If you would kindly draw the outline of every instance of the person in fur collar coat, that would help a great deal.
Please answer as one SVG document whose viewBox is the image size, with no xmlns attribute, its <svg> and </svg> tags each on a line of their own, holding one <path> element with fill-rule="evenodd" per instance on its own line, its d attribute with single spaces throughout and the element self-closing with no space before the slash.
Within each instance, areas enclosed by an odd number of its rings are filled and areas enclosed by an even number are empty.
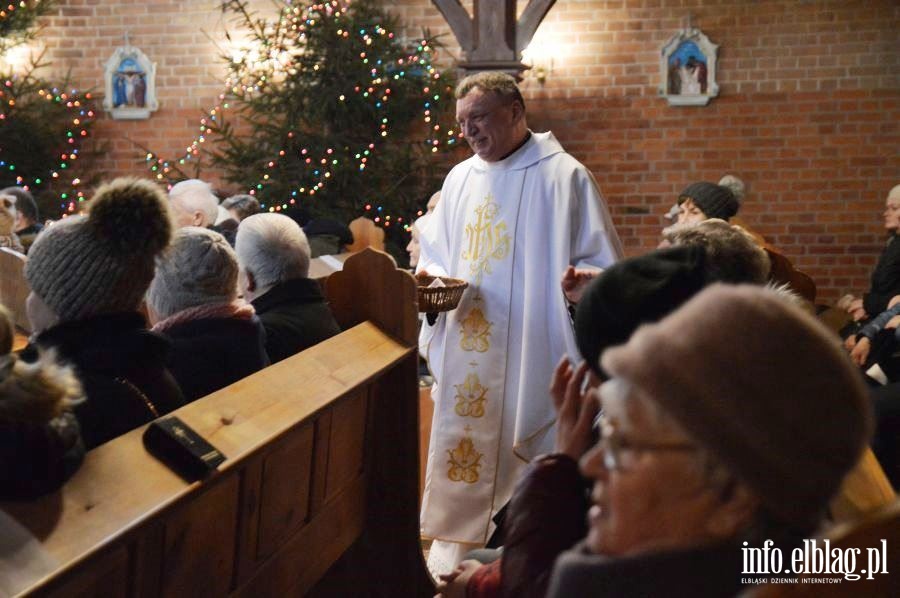
<svg viewBox="0 0 900 598">
<path fill-rule="evenodd" d="M 58 364 L 53 351 L 42 352 L 35 363 L 26 363 L 12 353 L 14 331 L 9 312 L 0 305 L 0 500 L 26 500 L 54 491 L 70 477 L 82 462 L 84 451 L 77 421 L 70 408 L 82 400 L 82 388 L 71 368 Z"/>
</svg>

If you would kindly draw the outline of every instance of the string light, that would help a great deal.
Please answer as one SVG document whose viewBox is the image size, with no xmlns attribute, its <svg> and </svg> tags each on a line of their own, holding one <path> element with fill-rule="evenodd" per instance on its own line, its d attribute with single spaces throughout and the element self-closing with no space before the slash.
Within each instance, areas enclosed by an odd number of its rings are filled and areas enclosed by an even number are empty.
<svg viewBox="0 0 900 598">
<path fill-rule="evenodd" d="M 66 172 L 79 157 L 80 146 L 89 135 L 88 131 L 96 116 L 90 93 L 81 94 L 78 90 L 72 89 L 68 91 L 57 88 L 41 89 L 37 90 L 37 96 L 42 100 L 55 103 L 65 108 L 70 114 L 71 121 L 64 138 L 60 142 L 61 146 L 66 147 L 59 155 L 59 162 L 52 165 L 46 174 L 39 174 L 29 177 L 17 176 L 14 183 L 28 191 L 36 188 L 51 180 L 63 183 L 63 189 L 57 198 L 62 201 L 61 207 L 69 212 L 75 211 L 77 202 L 84 201 L 85 195 L 78 187 L 82 182 L 75 172 L 70 175 Z M 0 128 L 12 119 L 10 110 L 15 107 L 15 86 L 17 77 L 6 78 L 0 89 Z M 0 160 L 0 171 L 16 172 L 17 168 L 16 164 L 8 160 Z"/>
<path fill-rule="evenodd" d="M 10 18 L 15 11 L 19 8 L 28 8 L 28 3 L 24 0 L 20 0 L 17 4 L 13 2 L 9 2 L 4 7 L 1 1 L 0 4 L 0 21 Z M 33 6 L 40 4 L 40 0 L 32 1 Z"/>
<path fill-rule="evenodd" d="M 222 114 L 230 108 L 232 99 L 250 99 L 272 84 L 298 72 L 293 60 L 298 56 L 283 48 L 275 47 L 267 48 L 265 43 L 261 48 L 235 52 L 231 57 L 233 73 L 226 78 L 223 92 L 219 94 L 216 105 L 200 120 L 199 133 L 186 147 L 183 155 L 173 160 L 167 160 L 152 152 L 146 154 L 146 164 L 158 180 L 165 180 L 179 166 L 200 158 L 201 148 L 220 122 Z M 460 137 L 451 129 L 442 132 L 441 124 L 433 123 L 435 107 L 443 98 L 436 88 L 442 87 L 440 72 L 431 64 L 430 56 L 433 51 L 427 40 L 419 40 L 406 55 L 392 62 L 376 58 L 365 51 L 358 52 L 357 60 L 368 67 L 368 78 L 335 95 L 335 102 L 345 102 L 353 94 L 371 102 L 376 110 L 384 110 L 392 95 L 391 84 L 412 75 L 424 75 L 427 82 L 421 89 L 423 100 L 421 117 L 428 136 L 421 142 L 435 154 L 443 147 L 455 145 Z M 328 147 L 319 155 L 312 155 L 312 149 L 299 143 L 300 132 L 290 131 L 281 148 L 273 155 L 262 160 L 261 178 L 246 191 L 257 196 L 280 168 L 304 169 L 306 183 L 291 192 L 290 200 L 260 206 L 271 211 L 281 211 L 296 203 L 298 195 L 313 199 L 333 177 L 332 167 L 338 167 L 342 161 L 334 155 L 336 147 Z M 297 42 L 304 42 L 311 28 L 323 25 L 327 18 L 339 24 L 350 8 L 351 1 L 340 2 L 336 0 L 310 5 L 303 9 L 286 0 L 277 25 L 280 30 L 296 32 Z M 380 142 L 389 138 L 391 129 L 388 117 L 382 117 L 377 138 L 356 148 L 344 147 L 345 155 L 355 161 L 359 172 L 365 171 Z M 376 36 L 394 39 L 394 34 L 380 25 L 376 25 L 369 30 L 361 28 L 352 32 L 342 26 L 337 26 L 336 35 L 341 41 L 361 40 L 366 47 L 371 46 Z M 388 227 L 392 219 L 385 216 L 375 220 Z M 322 68 L 318 63 L 307 67 L 315 72 Z M 395 217 L 394 222 L 403 222 L 402 217 Z M 291 150 L 299 145 L 300 151 Z"/>
</svg>

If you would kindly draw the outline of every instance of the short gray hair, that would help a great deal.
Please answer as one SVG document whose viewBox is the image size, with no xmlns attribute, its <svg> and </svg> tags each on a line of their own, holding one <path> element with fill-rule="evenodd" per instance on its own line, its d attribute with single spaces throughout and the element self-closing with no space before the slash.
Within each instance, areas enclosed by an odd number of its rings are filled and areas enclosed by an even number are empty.
<svg viewBox="0 0 900 598">
<path fill-rule="evenodd" d="M 765 284 L 770 272 L 770 261 L 765 252 L 744 229 L 720 219 L 709 219 L 699 223 L 672 226 L 664 230 L 664 238 L 673 245 L 700 246 L 705 248 L 707 279 L 710 282 Z"/>
<path fill-rule="evenodd" d="M 221 206 L 227 210 L 234 210 L 239 221 L 243 220 L 252 215 L 260 212 L 260 202 L 254 197 L 247 194 L 240 194 L 229 197 L 222 202 Z"/>
<path fill-rule="evenodd" d="M 180 204 L 176 209 L 184 209 L 191 212 L 200 211 L 206 216 L 206 226 L 211 226 L 216 222 L 218 214 L 218 199 L 209 184 L 198 179 L 189 179 L 175 184 L 169 192 L 169 199 Z"/>
<path fill-rule="evenodd" d="M 518 101 L 524 109 L 525 105 L 524 99 L 513 77 L 505 73 L 497 71 L 484 71 L 466 77 L 458 83 L 455 92 L 456 99 L 462 99 L 474 89 L 477 88 L 485 92 L 495 93 L 505 101 L 510 102 Z"/>
<path fill-rule="evenodd" d="M 310 248 L 305 234 L 296 222 L 284 214 L 268 213 L 251 215 L 241 222 L 237 231 L 235 247 L 239 263 L 244 269 L 252 274 L 258 287 L 268 288 L 292 279 L 307 278 L 310 264 Z"/>
<path fill-rule="evenodd" d="M 176 230 L 171 246 L 157 259 L 155 275 L 147 293 L 147 302 L 161 318 L 166 318 L 191 307 L 210 304 L 228 303 L 237 299 L 238 262 L 234 251 L 222 235 L 209 229 L 191 226 Z"/>
<path fill-rule="evenodd" d="M 0 189 L 0 195 L 12 195 L 16 200 L 15 204 L 16 210 L 29 220 L 36 223 L 39 219 L 39 210 L 33 196 L 29 191 L 16 186 Z"/>
</svg>

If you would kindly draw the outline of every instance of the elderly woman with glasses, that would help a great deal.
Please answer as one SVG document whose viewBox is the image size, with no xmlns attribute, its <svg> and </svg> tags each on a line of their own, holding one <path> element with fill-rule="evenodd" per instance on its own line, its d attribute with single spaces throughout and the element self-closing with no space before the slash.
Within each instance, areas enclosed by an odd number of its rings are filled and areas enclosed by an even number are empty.
<svg viewBox="0 0 900 598">
<path fill-rule="evenodd" d="M 843 477 L 856 462 L 868 438 L 871 417 L 862 381 L 836 341 L 811 317 L 773 292 L 755 287 L 717 285 L 705 290 L 660 323 L 642 327 L 626 345 L 606 351 L 600 362 L 612 378 L 599 388 L 603 409 L 600 441 L 579 461 L 580 472 L 592 482 L 587 538 L 556 561 L 547 596 L 733 596 L 743 591 L 743 547 L 760 548 L 769 539 L 786 554 L 816 530 Z M 584 401 L 596 400 L 589 392 Z"/>
</svg>

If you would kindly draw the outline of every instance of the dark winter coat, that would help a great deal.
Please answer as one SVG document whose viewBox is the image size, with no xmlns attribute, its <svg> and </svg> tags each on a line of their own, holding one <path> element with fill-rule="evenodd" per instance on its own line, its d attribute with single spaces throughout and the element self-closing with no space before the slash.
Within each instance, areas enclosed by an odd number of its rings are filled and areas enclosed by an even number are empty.
<svg viewBox="0 0 900 598">
<path fill-rule="evenodd" d="M 871 277 L 871 286 L 869 291 L 863 295 L 863 304 L 868 317 L 873 318 L 887 309 L 888 303 L 893 296 L 900 294 L 900 241 L 895 233 L 889 240 L 887 245 L 880 256 Z"/>
<path fill-rule="evenodd" d="M 44 423 L 4 420 L 0 421 L 0 500 L 29 500 L 56 490 L 74 473 L 82 462 L 85 450 L 80 437 L 77 419 L 70 411 Z"/>
<path fill-rule="evenodd" d="M 184 405 L 184 396 L 166 365 L 171 344 L 161 336 L 147 330 L 143 316 L 137 313 L 124 313 L 97 316 L 83 320 L 59 324 L 39 334 L 35 343 L 42 349 L 55 348 L 59 361 L 73 365 L 84 389 L 86 400 L 74 407 L 85 446 L 89 450 Z M 26 360 L 36 357 L 36 350 L 31 346 L 22 353 Z"/>
<path fill-rule="evenodd" d="M 668 598 L 722 598 L 736 596 L 750 587 L 742 584 L 742 575 L 742 556 L 741 547 L 737 541 L 699 548 L 675 551 L 664 551 L 631 557 L 613 558 L 589 554 L 581 546 L 562 554 L 554 566 L 547 598 L 566 598 L 574 596 L 590 596 L 594 598 L 630 598 L 664 596 Z"/>
<path fill-rule="evenodd" d="M 252 304 L 266 331 L 266 349 L 272 363 L 276 363 L 339 333 L 340 329 L 334 318 L 317 282 L 306 278 L 290 280 L 275 286 L 263 295 L 253 300 Z"/>
<path fill-rule="evenodd" d="M 234 318 L 208 318 L 192 320 L 174 325 L 162 332 L 173 344 L 169 368 L 182 389 L 187 401 L 191 402 L 227 386 L 269 365 L 269 360 L 265 350 L 265 333 L 258 317 L 254 316 L 250 319 Z"/>
</svg>

